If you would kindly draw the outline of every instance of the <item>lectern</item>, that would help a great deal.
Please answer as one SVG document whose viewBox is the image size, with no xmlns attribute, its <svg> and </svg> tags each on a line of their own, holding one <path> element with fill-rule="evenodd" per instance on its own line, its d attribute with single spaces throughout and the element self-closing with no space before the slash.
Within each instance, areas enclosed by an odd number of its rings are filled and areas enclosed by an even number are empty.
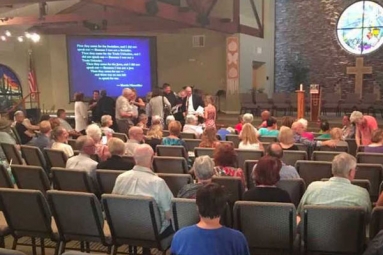
<svg viewBox="0 0 383 255">
<path fill-rule="evenodd" d="M 310 103 L 311 121 L 318 121 L 319 115 L 320 117 L 321 107 L 321 89 L 319 85 L 317 84 L 313 84 L 311 85 L 310 86 Z"/>
<path fill-rule="evenodd" d="M 305 112 L 305 92 L 302 88 L 302 85 L 299 90 L 296 91 L 297 95 L 297 119 L 304 118 Z"/>
</svg>

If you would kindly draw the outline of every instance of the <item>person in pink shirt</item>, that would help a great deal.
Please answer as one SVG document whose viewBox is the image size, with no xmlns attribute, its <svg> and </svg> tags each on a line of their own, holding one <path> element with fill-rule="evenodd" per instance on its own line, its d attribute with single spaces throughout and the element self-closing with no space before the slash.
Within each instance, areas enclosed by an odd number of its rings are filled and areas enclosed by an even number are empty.
<svg viewBox="0 0 383 255">
<path fill-rule="evenodd" d="M 304 132 L 300 135 L 303 137 L 311 141 L 314 141 L 314 136 L 312 132 L 307 132 L 308 122 L 306 119 L 302 118 L 297 121 L 302 124 L 304 129 Z"/>
<path fill-rule="evenodd" d="M 356 125 L 355 138 L 357 146 L 363 145 L 367 145 L 371 144 L 372 132 L 379 127 L 378 126 L 376 119 L 374 117 L 367 115 L 363 115 L 361 112 L 357 111 L 353 111 L 350 117 L 350 121 Z"/>
</svg>

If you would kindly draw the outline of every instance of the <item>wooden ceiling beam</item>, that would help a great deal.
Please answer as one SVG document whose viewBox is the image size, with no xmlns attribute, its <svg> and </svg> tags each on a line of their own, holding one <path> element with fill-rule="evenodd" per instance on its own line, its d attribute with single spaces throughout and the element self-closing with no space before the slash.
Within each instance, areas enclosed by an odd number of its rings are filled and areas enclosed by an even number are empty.
<svg viewBox="0 0 383 255">
<path fill-rule="evenodd" d="M 195 27 L 203 27 L 196 21 L 197 13 L 193 11 L 185 12 L 180 12 L 179 7 L 164 3 L 160 2 L 156 2 L 158 7 L 158 11 L 155 16 L 163 19 L 177 22 L 181 23 Z M 147 14 L 146 7 L 146 1 L 142 0 L 131 0 L 127 1 L 119 0 L 82 0 L 86 2 L 93 3 L 114 8 L 121 9 L 139 14 Z M 210 24 L 204 27 L 215 31 L 232 34 L 238 31 L 237 25 L 233 22 L 223 23 L 220 18 L 211 17 L 209 18 Z"/>
</svg>

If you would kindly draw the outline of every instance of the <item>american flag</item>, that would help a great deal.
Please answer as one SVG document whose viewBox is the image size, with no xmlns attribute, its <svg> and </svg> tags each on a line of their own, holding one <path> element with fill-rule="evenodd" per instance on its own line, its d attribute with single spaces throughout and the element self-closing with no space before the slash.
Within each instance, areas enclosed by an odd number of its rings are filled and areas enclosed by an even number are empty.
<svg viewBox="0 0 383 255">
<path fill-rule="evenodd" d="M 37 92 L 37 85 L 36 78 L 32 61 L 32 58 L 30 54 L 30 63 L 28 77 L 28 81 L 29 85 L 30 93 Z M 34 96 L 34 94 L 31 95 Z"/>
</svg>

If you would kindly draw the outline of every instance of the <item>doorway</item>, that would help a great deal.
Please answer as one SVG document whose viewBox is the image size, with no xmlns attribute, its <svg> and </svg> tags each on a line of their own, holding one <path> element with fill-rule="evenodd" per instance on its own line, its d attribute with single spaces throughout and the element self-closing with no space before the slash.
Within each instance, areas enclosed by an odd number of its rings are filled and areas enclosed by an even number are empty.
<svg viewBox="0 0 383 255">
<path fill-rule="evenodd" d="M 252 88 L 255 90 L 257 90 L 261 88 L 265 88 L 266 78 L 266 69 L 265 62 L 261 62 L 253 61 L 252 68 Z"/>
</svg>

